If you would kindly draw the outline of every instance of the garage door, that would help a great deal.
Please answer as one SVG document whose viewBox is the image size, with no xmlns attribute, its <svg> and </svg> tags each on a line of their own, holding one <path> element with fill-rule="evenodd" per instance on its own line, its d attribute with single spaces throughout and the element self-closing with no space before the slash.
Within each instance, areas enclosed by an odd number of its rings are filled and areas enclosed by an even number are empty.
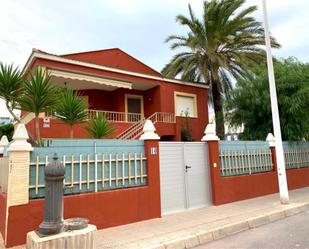
<svg viewBox="0 0 309 249">
<path fill-rule="evenodd" d="M 160 169 L 161 191 L 161 204 L 162 214 L 172 213 L 211 205 L 209 170 L 209 166 L 207 152 L 207 144 L 202 142 L 160 142 Z"/>
</svg>

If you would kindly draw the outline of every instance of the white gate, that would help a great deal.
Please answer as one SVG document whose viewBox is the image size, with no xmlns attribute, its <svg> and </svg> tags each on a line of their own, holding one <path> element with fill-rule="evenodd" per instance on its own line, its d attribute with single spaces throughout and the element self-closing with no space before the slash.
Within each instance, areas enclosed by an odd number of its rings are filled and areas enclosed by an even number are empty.
<svg viewBox="0 0 309 249">
<path fill-rule="evenodd" d="M 162 214 L 172 213 L 182 211 L 189 209 L 210 206 L 211 202 L 209 168 L 207 144 L 203 142 L 160 142 L 160 170 L 161 192 L 161 208 Z"/>
</svg>

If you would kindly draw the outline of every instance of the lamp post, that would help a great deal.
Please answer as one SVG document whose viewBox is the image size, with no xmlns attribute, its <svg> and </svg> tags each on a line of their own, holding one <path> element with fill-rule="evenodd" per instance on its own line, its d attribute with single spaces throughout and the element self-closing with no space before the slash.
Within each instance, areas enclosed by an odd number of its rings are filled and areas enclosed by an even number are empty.
<svg viewBox="0 0 309 249">
<path fill-rule="evenodd" d="M 275 138 L 275 144 L 277 165 L 278 181 L 279 184 L 280 200 L 282 204 L 289 204 L 289 196 L 287 184 L 285 165 L 284 155 L 282 141 L 280 124 L 278 107 L 275 81 L 273 65 L 272 57 L 271 52 L 271 47 L 269 31 L 268 26 L 268 21 L 266 4 L 266 0 L 262 0 L 263 8 L 264 25 L 265 37 L 266 49 L 267 59 L 268 73 L 270 93 L 272 115 L 273 127 Z"/>
</svg>

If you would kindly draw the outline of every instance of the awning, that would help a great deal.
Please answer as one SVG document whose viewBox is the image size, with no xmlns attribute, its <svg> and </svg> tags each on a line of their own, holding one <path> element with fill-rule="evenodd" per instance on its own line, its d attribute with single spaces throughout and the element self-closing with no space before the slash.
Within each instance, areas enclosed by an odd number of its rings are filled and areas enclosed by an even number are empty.
<svg viewBox="0 0 309 249">
<path fill-rule="evenodd" d="M 48 74 L 51 76 L 51 80 L 52 84 L 62 86 L 69 86 L 74 89 L 80 90 L 91 89 L 97 89 L 101 90 L 112 91 L 118 88 L 132 89 L 132 83 L 124 81 L 105 78 L 97 76 L 93 76 L 80 73 L 70 72 L 59 70 L 51 69 L 47 69 Z"/>
</svg>

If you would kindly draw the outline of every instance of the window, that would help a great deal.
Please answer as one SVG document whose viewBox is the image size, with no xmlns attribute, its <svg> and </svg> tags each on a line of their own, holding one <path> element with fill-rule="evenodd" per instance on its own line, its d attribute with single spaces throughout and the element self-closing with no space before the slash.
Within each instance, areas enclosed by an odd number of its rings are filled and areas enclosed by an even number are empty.
<svg viewBox="0 0 309 249">
<path fill-rule="evenodd" d="M 196 96 L 195 94 L 190 94 L 178 92 L 175 92 L 175 107 L 176 115 L 179 116 L 185 116 L 186 114 L 190 117 L 197 117 L 197 113 Z"/>
</svg>

